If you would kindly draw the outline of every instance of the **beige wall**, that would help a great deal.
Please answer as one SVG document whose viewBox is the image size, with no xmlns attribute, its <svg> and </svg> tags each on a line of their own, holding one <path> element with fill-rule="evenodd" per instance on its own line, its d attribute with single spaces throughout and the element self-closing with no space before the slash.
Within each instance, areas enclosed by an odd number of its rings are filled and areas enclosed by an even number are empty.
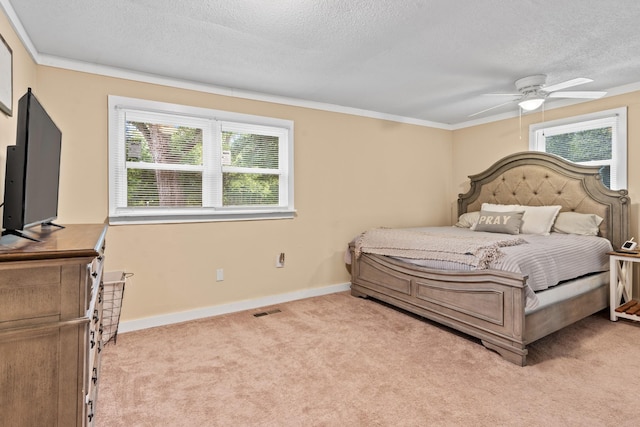
<svg viewBox="0 0 640 427">
<path fill-rule="evenodd" d="M 127 292 L 121 320 L 128 320 L 218 305 L 348 282 L 349 278 L 343 261 L 343 252 L 349 240 L 365 228 L 379 226 L 401 226 L 449 223 L 450 209 L 445 206 L 450 196 L 451 132 L 442 130 L 322 111 L 227 97 L 41 66 L 37 71 L 38 96 L 63 131 L 63 148 L 59 216 L 59 223 L 103 222 L 108 214 L 107 127 L 107 95 L 120 95 L 294 120 L 294 150 L 296 219 L 289 220 L 250 221 L 185 224 L 111 226 L 108 233 L 107 269 L 133 272 L 135 276 Z M 280 251 L 286 254 L 286 268 L 275 269 L 275 260 Z M 215 282 L 216 268 L 224 268 L 224 282 Z"/>
</svg>

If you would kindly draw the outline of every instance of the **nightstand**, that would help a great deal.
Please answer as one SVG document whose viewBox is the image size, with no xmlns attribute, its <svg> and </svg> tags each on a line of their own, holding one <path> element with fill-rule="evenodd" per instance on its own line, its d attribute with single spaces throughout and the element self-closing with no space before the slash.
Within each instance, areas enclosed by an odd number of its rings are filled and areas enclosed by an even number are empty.
<svg viewBox="0 0 640 427">
<path fill-rule="evenodd" d="M 640 263 L 640 254 L 636 253 L 609 252 L 610 260 L 610 320 L 615 321 L 621 318 L 640 321 L 640 300 L 634 299 L 632 294 L 633 276 L 633 263 Z M 625 303 L 621 304 L 623 298 Z"/>
</svg>

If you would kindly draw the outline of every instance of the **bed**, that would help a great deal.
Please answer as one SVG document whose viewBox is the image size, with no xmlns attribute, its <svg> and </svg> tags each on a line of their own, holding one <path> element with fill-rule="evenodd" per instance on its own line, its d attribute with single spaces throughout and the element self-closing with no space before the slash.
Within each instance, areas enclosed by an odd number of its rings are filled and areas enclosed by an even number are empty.
<svg viewBox="0 0 640 427">
<path fill-rule="evenodd" d="M 349 244 L 352 295 L 359 297 L 370 297 L 450 327 L 479 339 L 485 347 L 495 351 L 508 361 L 522 366 L 526 365 L 527 345 L 545 336 L 607 307 L 609 274 L 605 271 L 563 281 L 545 290 L 536 292 L 536 304 L 530 304 L 531 292 L 528 275 L 521 272 L 507 271 L 492 268 L 492 264 L 483 269 L 446 269 L 417 265 L 401 257 L 362 252 L 357 254 L 356 243 Z M 567 212 L 596 215 L 603 220 L 596 228 L 597 234 L 611 245 L 601 251 L 603 257 L 611 247 L 618 248 L 628 237 L 628 212 L 630 202 L 626 190 L 610 190 L 602 184 L 598 166 L 582 166 L 570 163 L 556 156 L 538 152 L 523 152 L 510 155 L 498 161 L 484 172 L 470 176 L 470 190 L 458 196 L 458 215 L 479 211 L 485 205 L 560 206 L 560 214 Z"/>
</svg>

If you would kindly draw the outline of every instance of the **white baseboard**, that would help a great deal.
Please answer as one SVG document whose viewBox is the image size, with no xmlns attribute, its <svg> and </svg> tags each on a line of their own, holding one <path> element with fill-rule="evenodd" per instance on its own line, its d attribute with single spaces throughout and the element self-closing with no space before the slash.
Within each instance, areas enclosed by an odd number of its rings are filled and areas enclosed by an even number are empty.
<svg viewBox="0 0 640 427">
<path fill-rule="evenodd" d="M 243 301 L 222 305 L 156 316 L 121 322 L 118 326 L 118 334 L 155 327 L 193 320 L 252 309 L 302 299 L 350 290 L 350 283 L 340 284 L 276 295 L 250 300 Z"/>
</svg>

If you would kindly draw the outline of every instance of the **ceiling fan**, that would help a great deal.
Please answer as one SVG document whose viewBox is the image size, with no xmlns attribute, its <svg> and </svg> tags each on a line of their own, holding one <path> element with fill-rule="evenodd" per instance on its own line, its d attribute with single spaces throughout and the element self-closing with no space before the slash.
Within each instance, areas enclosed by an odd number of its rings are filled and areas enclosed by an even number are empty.
<svg viewBox="0 0 640 427">
<path fill-rule="evenodd" d="M 554 85 L 546 86 L 546 75 L 534 75 L 522 78 L 515 81 L 515 86 L 519 93 L 499 94 L 485 94 L 488 96 L 501 96 L 518 97 L 470 115 L 468 117 L 472 117 L 514 102 L 518 104 L 523 111 L 532 111 L 542 106 L 547 98 L 572 98 L 595 99 L 602 97 L 607 93 L 603 91 L 560 91 L 564 89 L 588 83 L 594 80 L 586 78 L 577 78 L 565 81 Z"/>
</svg>

